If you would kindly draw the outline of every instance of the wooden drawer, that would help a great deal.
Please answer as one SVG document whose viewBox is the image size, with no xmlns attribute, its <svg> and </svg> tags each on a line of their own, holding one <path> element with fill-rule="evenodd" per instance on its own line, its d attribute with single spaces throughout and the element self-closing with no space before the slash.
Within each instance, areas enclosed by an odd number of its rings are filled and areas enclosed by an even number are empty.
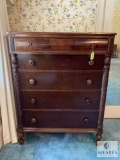
<svg viewBox="0 0 120 160">
<path fill-rule="evenodd" d="M 30 51 L 87 51 L 91 52 L 92 43 L 93 44 L 95 44 L 95 51 L 107 51 L 108 47 L 108 40 L 106 39 L 100 39 L 92 38 L 94 39 L 78 38 L 69 38 L 71 39 L 65 38 L 44 38 L 26 37 L 15 37 L 15 51 L 19 51 L 20 52 L 25 51 L 23 52 Z"/>
<path fill-rule="evenodd" d="M 59 111 L 34 111 L 36 110 L 31 111 L 27 110 L 29 111 L 22 111 L 22 113 L 23 127 L 27 127 L 44 128 L 97 128 L 98 122 L 98 113 L 100 112 L 73 112 L 65 111 L 67 112 Z"/>
<path fill-rule="evenodd" d="M 24 91 L 22 92 L 21 93 L 21 103 L 22 109 L 71 109 L 94 110 L 99 110 L 100 96 L 101 92 L 100 91 L 96 92 L 65 92 L 57 91 L 53 92 L 45 91 L 42 92 L 38 91 Z"/>
<path fill-rule="evenodd" d="M 40 72 L 21 72 L 19 73 L 20 77 L 20 88 L 23 89 L 33 89 L 50 90 L 72 90 L 89 89 L 101 89 L 102 75 L 102 71 L 94 71 L 87 72 L 83 71 L 65 72 L 44 72 L 38 71 Z"/>
<path fill-rule="evenodd" d="M 42 70 L 102 70 L 104 66 L 104 55 L 95 55 L 94 64 L 90 64 L 90 54 L 88 55 L 57 55 L 41 54 L 42 55 L 34 54 L 19 54 L 17 55 L 19 64 L 19 69 L 24 69 L 37 70 L 35 69 Z"/>
</svg>

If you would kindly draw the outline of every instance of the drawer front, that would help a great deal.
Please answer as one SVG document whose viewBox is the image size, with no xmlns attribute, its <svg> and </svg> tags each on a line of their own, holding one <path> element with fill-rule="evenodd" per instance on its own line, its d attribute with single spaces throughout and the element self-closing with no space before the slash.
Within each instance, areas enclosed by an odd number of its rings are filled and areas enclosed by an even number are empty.
<svg viewBox="0 0 120 160">
<path fill-rule="evenodd" d="M 102 70 L 104 66 L 104 55 L 95 55 L 95 58 L 92 64 L 90 61 L 90 55 L 53 55 L 45 54 L 41 55 L 35 54 L 36 55 L 28 54 L 19 54 L 17 55 L 19 64 L 19 69 L 24 69 L 37 70 L 35 69 L 42 70 Z"/>
<path fill-rule="evenodd" d="M 102 72 L 93 72 L 95 73 L 87 72 L 77 72 L 73 71 L 75 72 L 21 72 L 19 73 L 20 77 L 20 88 L 23 89 L 34 89 L 51 90 L 71 90 L 88 89 L 99 89 L 101 88 L 102 76 Z"/>
<path fill-rule="evenodd" d="M 59 38 L 38 38 L 30 37 L 32 38 L 15 37 L 15 50 L 18 51 L 91 51 L 92 44 L 95 44 L 95 51 L 107 51 L 108 47 L 108 40 L 106 39 L 95 39 L 78 38 L 73 39 Z"/>
<path fill-rule="evenodd" d="M 99 110 L 100 95 L 100 91 L 98 92 L 59 92 L 61 91 L 56 92 L 42 91 L 44 92 L 36 91 L 25 91 L 21 92 L 21 105 L 23 109 L 79 109 L 86 110 L 84 109 L 91 110 Z"/>
<path fill-rule="evenodd" d="M 55 112 L 51 111 L 50 112 L 48 111 L 22 111 L 22 113 L 23 127 L 27 127 L 44 128 L 97 128 L 98 122 L 98 113 L 100 112 L 67 112 L 59 111 L 61 112 L 53 111 Z"/>
</svg>

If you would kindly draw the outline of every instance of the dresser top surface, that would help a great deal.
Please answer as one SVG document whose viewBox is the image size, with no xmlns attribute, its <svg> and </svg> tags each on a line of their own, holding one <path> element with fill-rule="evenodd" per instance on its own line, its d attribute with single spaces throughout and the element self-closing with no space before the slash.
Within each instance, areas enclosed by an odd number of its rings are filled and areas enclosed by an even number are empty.
<svg viewBox="0 0 120 160">
<path fill-rule="evenodd" d="M 16 37 L 60 37 L 58 38 L 63 37 L 67 37 L 67 38 L 71 37 L 75 37 L 73 36 L 78 37 L 84 37 L 82 36 L 87 37 L 95 37 L 95 35 L 98 39 L 98 37 L 100 38 L 105 37 L 103 38 L 107 37 L 106 38 L 113 36 L 117 35 L 115 34 L 117 33 L 107 32 L 109 33 L 101 32 L 77 32 L 79 33 L 75 32 L 77 33 L 73 32 L 8 32 L 5 34 L 10 35 L 14 35 Z"/>
</svg>

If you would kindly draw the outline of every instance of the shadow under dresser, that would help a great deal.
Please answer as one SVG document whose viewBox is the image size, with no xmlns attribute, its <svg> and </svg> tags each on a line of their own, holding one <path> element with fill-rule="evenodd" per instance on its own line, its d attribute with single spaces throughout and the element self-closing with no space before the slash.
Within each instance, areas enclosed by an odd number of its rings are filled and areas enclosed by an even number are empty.
<svg viewBox="0 0 120 160">
<path fill-rule="evenodd" d="M 110 64 L 111 56 L 113 50 L 115 33 L 67 33 L 29 32 L 8 32 L 7 35 L 11 66 L 13 80 L 13 84 L 16 108 L 18 129 L 17 128 L 19 143 L 24 144 L 24 132 L 53 132 L 90 133 L 96 133 L 96 141 L 101 141 L 103 130 L 103 122 L 107 88 Z"/>
</svg>

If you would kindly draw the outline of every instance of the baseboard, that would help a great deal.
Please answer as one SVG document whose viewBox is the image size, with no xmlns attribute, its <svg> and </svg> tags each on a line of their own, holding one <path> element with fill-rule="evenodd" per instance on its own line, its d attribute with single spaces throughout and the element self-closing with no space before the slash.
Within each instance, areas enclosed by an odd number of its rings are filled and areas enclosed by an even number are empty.
<svg viewBox="0 0 120 160">
<path fill-rule="evenodd" d="M 120 118 L 120 106 L 106 106 L 105 109 L 105 113 L 104 118 Z"/>
</svg>

